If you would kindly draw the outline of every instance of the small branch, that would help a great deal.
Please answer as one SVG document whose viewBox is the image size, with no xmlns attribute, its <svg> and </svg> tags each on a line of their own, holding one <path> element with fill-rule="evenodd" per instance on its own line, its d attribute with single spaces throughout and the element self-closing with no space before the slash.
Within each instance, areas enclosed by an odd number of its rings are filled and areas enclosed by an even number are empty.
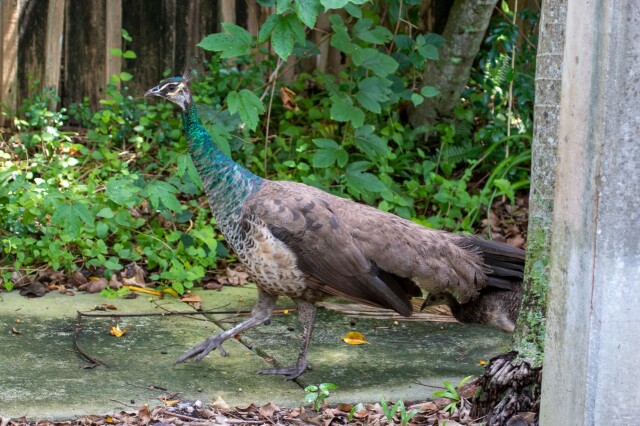
<svg viewBox="0 0 640 426">
<path fill-rule="evenodd" d="M 270 119 L 272 110 L 272 106 L 274 95 L 278 71 L 283 62 L 279 57 L 278 59 L 277 65 L 274 72 L 274 76 L 271 87 L 271 91 L 269 103 L 267 111 L 266 126 L 265 132 L 264 151 L 264 175 L 266 179 L 268 176 L 267 170 L 268 164 L 268 157 L 267 152 L 269 141 Z"/>
<path fill-rule="evenodd" d="M 83 367 L 91 369 L 96 367 L 101 364 L 109 368 L 109 364 L 98 359 L 92 356 L 85 352 L 79 347 L 78 342 L 78 338 L 80 333 L 82 329 L 82 324 L 81 320 L 83 315 L 79 312 L 78 313 L 76 323 L 76 325 L 72 339 L 74 348 L 76 353 L 88 361 L 89 361 L 90 365 Z"/>
</svg>

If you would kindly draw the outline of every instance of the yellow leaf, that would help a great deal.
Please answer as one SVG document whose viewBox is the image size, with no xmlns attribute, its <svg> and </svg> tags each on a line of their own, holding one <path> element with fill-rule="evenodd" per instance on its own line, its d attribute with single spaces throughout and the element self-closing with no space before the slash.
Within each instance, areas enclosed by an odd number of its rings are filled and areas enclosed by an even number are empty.
<svg viewBox="0 0 640 426">
<path fill-rule="evenodd" d="M 122 286 L 127 288 L 131 291 L 149 294 L 157 296 L 162 296 L 162 292 L 161 291 L 145 288 L 134 286 Z"/>
<path fill-rule="evenodd" d="M 483 366 L 487 364 L 487 362 L 483 360 L 480 360 L 479 363 L 479 365 Z"/>
<path fill-rule="evenodd" d="M 179 295 L 174 289 L 170 288 L 166 288 L 161 292 L 169 294 L 175 297 L 179 297 Z"/>
<path fill-rule="evenodd" d="M 128 332 L 128 329 L 124 328 L 126 329 L 121 330 L 118 325 L 114 326 L 110 326 L 110 334 L 116 337 L 120 337 Z"/>
<path fill-rule="evenodd" d="M 355 345 L 368 344 L 364 335 L 358 332 L 349 332 L 341 339 L 346 343 L 351 345 Z"/>
<path fill-rule="evenodd" d="M 173 406 L 180 402 L 180 400 L 171 400 L 161 399 L 162 402 L 167 406 Z"/>
</svg>

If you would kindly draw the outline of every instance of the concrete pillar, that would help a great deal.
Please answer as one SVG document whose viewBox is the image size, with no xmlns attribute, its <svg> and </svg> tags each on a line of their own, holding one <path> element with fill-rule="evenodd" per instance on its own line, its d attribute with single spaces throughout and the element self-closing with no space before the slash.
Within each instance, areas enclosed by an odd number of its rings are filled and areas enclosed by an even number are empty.
<svg viewBox="0 0 640 426">
<path fill-rule="evenodd" d="M 636 0 L 569 0 L 568 5 L 558 144 L 558 166 L 553 218 L 548 322 L 542 384 L 541 425 L 637 425 L 640 417 L 640 109 L 640 3 Z"/>
</svg>

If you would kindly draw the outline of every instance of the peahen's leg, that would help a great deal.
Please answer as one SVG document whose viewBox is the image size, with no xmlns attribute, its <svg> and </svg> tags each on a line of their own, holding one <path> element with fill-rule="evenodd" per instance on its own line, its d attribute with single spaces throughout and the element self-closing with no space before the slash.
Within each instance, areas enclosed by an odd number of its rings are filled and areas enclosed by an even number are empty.
<svg viewBox="0 0 640 426">
<path fill-rule="evenodd" d="M 298 377 L 305 372 L 308 367 L 307 352 L 310 344 L 314 326 L 316 313 L 316 307 L 312 304 L 303 300 L 297 300 L 298 314 L 299 319 L 303 324 L 303 340 L 296 365 L 288 367 L 273 369 L 264 369 L 259 371 L 258 374 L 277 375 L 283 375 L 286 380 L 292 380 Z"/>
<path fill-rule="evenodd" d="M 233 327 L 232 328 L 217 335 L 211 336 L 182 355 L 175 361 L 175 364 L 183 362 L 190 358 L 195 357 L 195 361 L 199 361 L 214 349 L 218 350 L 222 356 L 227 356 L 226 352 L 222 347 L 223 342 L 246 330 L 258 325 L 263 324 L 271 318 L 277 297 L 259 289 L 258 300 L 252 311 L 250 318 Z"/>
</svg>

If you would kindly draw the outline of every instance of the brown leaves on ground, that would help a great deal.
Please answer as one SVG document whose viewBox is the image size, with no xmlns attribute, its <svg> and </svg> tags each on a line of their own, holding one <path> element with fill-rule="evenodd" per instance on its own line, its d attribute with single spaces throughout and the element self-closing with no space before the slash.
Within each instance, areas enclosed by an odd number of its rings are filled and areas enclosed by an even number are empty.
<svg viewBox="0 0 640 426">
<path fill-rule="evenodd" d="M 155 424 L 195 426 L 204 425 L 265 424 L 290 425 L 316 425 L 320 426 L 343 425 L 399 425 L 402 421 L 400 411 L 396 412 L 391 421 L 386 417 L 384 408 L 378 403 L 353 406 L 349 404 L 339 404 L 333 407 L 325 406 L 319 411 L 305 407 L 283 408 L 272 402 L 259 406 L 252 404 L 248 406 L 232 408 L 219 396 L 208 405 L 198 401 L 175 401 L 172 394 L 170 404 L 165 397 L 158 397 L 164 404 L 154 408 L 148 406 L 132 407 L 127 410 L 102 416 L 88 415 L 79 417 L 71 421 L 54 423 L 49 421 L 29 422 L 24 418 L 14 419 L 0 418 L 0 426 L 25 426 L 36 425 L 40 426 L 69 425 L 101 425 L 120 424 L 145 426 Z M 470 399 L 475 391 L 475 384 L 471 381 L 460 390 L 460 395 L 464 398 L 452 413 L 443 411 L 444 407 L 452 401 L 443 398 L 433 401 L 424 401 L 412 403 L 405 401 L 406 413 L 414 409 L 418 411 L 409 421 L 408 425 L 443 426 L 480 426 L 483 419 L 474 419 L 470 417 Z M 535 419 L 535 413 L 517 413 L 514 417 L 519 421 L 518 426 L 530 426 Z M 394 404 L 389 401 L 388 408 Z M 350 421 L 349 412 L 353 412 Z"/>
<path fill-rule="evenodd" d="M 513 205 L 507 200 L 497 199 L 493 204 L 487 218 L 481 220 L 482 228 L 481 235 L 488 237 L 499 242 L 504 242 L 510 245 L 518 248 L 525 249 L 526 245 L 528 220 L 528 195 L 517 195 Z"/>
</svg>

